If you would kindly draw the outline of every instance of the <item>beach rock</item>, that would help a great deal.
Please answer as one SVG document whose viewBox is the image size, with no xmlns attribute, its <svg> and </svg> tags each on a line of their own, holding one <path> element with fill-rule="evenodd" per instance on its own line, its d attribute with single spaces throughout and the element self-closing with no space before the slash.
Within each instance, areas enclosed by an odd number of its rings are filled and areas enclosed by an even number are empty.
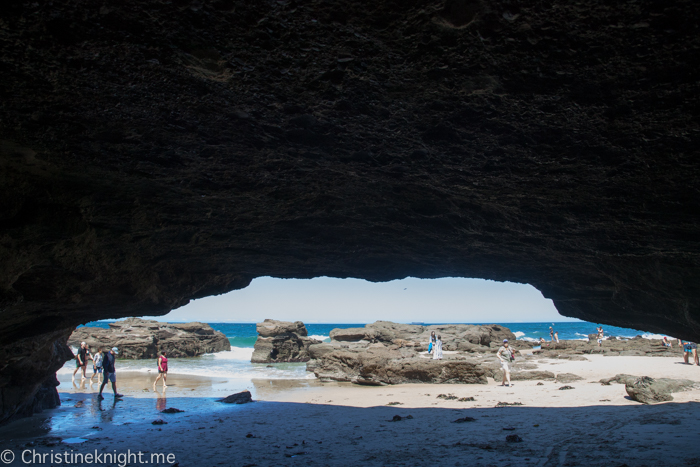
<svg viewBox="0 0 700 467">
<path fill-rule="evenodd" d="M 251 393 L 247 390 L 242 392 L 233 394 L 222 399 L 217 400 L 220 402 L 232 404 L 241 404 L 253 402 Z"/>
<path fill-rule="evenodd" d="M 512 443 L 516 443 L 521 442 L 523 441 L 521 437 L 520 436 L 516 434 L 514 434 L 506 436 L 506 442 Z"/>
<path fill-rule="evenodd" d="M 271 319 L 266 319 L 261 323 L 256 323 L 256 331 L 260 337 L 273 337 L 287 333 L 293 333 L 299 336 L 308 336 L 307 331 L 303 322 L 299 321 L 291 322 L 280 321 Z"/>
<path fill-rule="evenodd" d="M 680 392 L 700 387 L 700 384 L 689 380 L 680 380 L 661 378 L 655 379 L 647 376 L 643 376 L 631 381 L 626 382 L 625 388 L 629 396 L 634 400 L 645 404 L 649 404 L 673 400 L 672 393 Z"/>
<path fill-rule="evenodd" d="M 300 321 L 293 322 L 286 322 L 266 319 L 265 321 L 255 325 L 259 335 L 254 345 L 254 351 L 251 358 L 251 363 L 309 362 L 310 358 L 309 345 L 322 343 L 321 341 L 307 337 L 307 331 L 304 324 Z"/>
<path fill-rule="evenodd" d="M 343 381 L 366 385 L 375 385 L 409 383 L 461 383 L 486 384 L 486 369 L 477 362 L 446 360 L 437 361 L 419 356 L 411 348 L 396 348 L 361 346 L 332 343 L 311 346 L 312 352 L 320 358 L 313 362 L 313 372 L 321 380 Z"/>
<path fill-rule="evenodd" d="M 178 408 L 171 408 L 173 407 L 162 410 L 160 413 L 171 414 L 184 412 L 184 410 L 176 409 Z"/>
<path fill-rule="evenodd" d="M 570 373 L 562 373 L 556 375 L 556 381 L 562 383 L 569 383 L 577 381 L 579 381 L 585 379 L 577 375 Z"/>
<path fill-rule="evenodd" d="M 76 348 L 84 341 L 89 345 L 93 354 L 98 348 L 109 349 L 115 346 L 119 348 L 119 359 L 155 359 L 161 351 L 166 351 L 168 358 L 192 357 L 210 353 L 225 351 L 231 348 L 228 338 L 222 333 L 213 329 L 210 325 L 198 322 L 182 323 L 166 323 L 136 318 L 129 318 L 122 321 L 109 323 L 109 329 L 93 327 L 85 327 L 79 328 L 73 332 L 68 340 L 68 344 Z"/>
<path fill-rule="evenodd" d="M 509 329 L 499 325 L 472 325 L 458 324 L 436 325 L 416 325 L 402 324 L 385 321 L 377 321 L 362 328 L 335 329 L 330 332 L 331 342 L 363 342 L 378 343 L 420 347 L 429 343 L 431 332 L 441 336 L 444 350 L 460 350 L 478 347 L 488 346 L 493 342 L 500 344 L 505 339 L 515 341 L 516 337 Z"/>
</svg>

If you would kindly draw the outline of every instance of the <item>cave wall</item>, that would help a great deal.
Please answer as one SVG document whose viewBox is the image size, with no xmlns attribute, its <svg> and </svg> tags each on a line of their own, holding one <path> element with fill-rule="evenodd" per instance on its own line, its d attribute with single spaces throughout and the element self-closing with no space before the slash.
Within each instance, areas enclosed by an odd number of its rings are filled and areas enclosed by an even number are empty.
<svg viewBox="0 0 700 467">
<path fill-rule="evenodd" d="M 562 315 L 700 340 L 698 140 L 700 37 L 700 5 L 691 1 L 568 2 L 443 0 L 437 1 L 160 1 L 72 0 L 64 2 L 9 1 L 0 12 L 0 389 L 26 395 L 3 407 L 0 420 L 27 409 L 47 376 L 66 358 L 65 338 L 75 326 L 94 319 L 163 314 L 196 298 L 240 288 L 259 275 L 306 278 L 323 275 L 380 281 L 406 277 L 462 276 L 531 283 L 553 301 Z M 24 382 L 15 379 L 33 355 L 52 349 L 51 363 Z"/>
</svg>

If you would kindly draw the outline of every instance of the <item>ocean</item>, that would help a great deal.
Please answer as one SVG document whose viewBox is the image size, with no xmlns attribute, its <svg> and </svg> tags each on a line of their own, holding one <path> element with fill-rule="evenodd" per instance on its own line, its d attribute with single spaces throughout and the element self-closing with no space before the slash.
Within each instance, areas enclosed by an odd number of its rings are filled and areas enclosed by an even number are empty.
<svg viewBox="0 0 700 467">
<path fill-rule="evenodd" d="M 252 379 L 315 379 L 314 374 L 306 372 L 306 363 L 291 363 L 270 365 L 249 363 L 257 336 L 255 323 L 207 323 L 214 329 L 225 333 L 231 344 L 231 350 L 192 358 L 171 359 L 169 366 L 169 374 L 184 374 L 196 376 L 221 377 L 240 380 L 241 384 Z M 587 335 L 594 333 L 598 324 L 586 322 L 566 322 L 550 323 L 496 323 L 511 329 L 519 340 L 535 342 L 542 336 L 549 341 L 549 326 L 559 333 L 559 340 L 587 339 Z M 309 336 L 330 343 L 329 332 L 335 328 L 361 327 L 365 324 L 315 324 L 311 323 L 306 325 Z M 122 371 L 134 371 L 155 374 L 156 362 L 149 360 L 118 360 L 118 368 Z M 660 339 L 664 336 L 626 328 L 603 325 L 606 334 L 626 338 L 630 338 L 639 335 L 651 339 Z M 59 372 L 59 374 L 72 373 L 75 367 L 74 362 L 70 360 Z M 109 321 L 99 321 L 86 324 L 88 326 L 108 328 Z M 424 323 L 427 325 L 444 323 Z"/>
</svg>

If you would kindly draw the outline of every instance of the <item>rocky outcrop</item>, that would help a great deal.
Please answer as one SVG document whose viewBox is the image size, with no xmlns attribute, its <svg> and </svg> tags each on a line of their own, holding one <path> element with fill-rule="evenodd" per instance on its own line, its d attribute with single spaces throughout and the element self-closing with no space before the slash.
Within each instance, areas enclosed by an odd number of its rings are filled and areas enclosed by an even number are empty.
<svg viewBox="0 0 700 467">
<path fill-rule="evenodd" d="M 696 77 L 700 4 L 691 1 L 647 2 L 621 0 L 609 9 L 594 1 L 562 2 L 552 9 L 533 1 L 398 1 L 350 0 L 342 2 L 141 1 L 133 3 L 14 1 L 0 9 L 0 298 L 2 355 L 23 339 L 46 340 L 55 330 L 68 335 L 77 325 L 97 319 L 163 314 L 194 299 L 244 287 L 255 277 L 354 277 L 377 281 L 407 277 L 474 277 L 533 284 L 566 316 L 700 340 L 700 245 L 698 241 L 700 160 L 696 135 L 700 90 Z M 1 361 L 3 372 L 31 364 Z M 50 374 L 45 372 L 26 384 L 35 388 Z M 23 380 L 19 370 L 4 379 Z"/>
<path fill-rule="evenodd" d="M 518 341 L 509 329 L 499 325 L 432 325 L 428 326 L 398 324 L 385 321 L 378 321 L 361 328 L 335 329 L 330 332 L 331 342 L 312 345 L 308 348 L 311 359 L 307 364 L 307 371 L 311 371 L 323 381 L 347 381 L 359 384 L 392 384 L 413 382 L 434 383 L 485 383 L 487 376 L 499 381 L 503 378 L 500 362 L 495 355 L 504 338 L 508 338 L 511 346 L 519 356 L 511 365 L 511 380 L 555 380 L 560 383 L 568 383 L 581 380 L 580 376 L 569 373 L 554 374 L 550 371 L 540 370 L 538 366 L 524 358 L 550 358 L 574 360 L 586 360 L 585 354 L 662 356 L 679 357 L 679 350 L 665 348 L 660 341 L 640 338 L 604 341 L 603 347 L 598 347 L 596 342 L 576 341 L 563 341 L 538 349 L 539 344 L 526 341 Z M 433 330 L 442 337 L 444 354 L 442 360 L 434 360 L 427 352 L 429 336 Z"/>
<path fill-rule="evenodd" d="M 256 328 L 258 336 L 254 345 L 254 350 L 250 363 L 272 363 L 295 362 L 309 362 L 309 345 L 322 342 L 321 341 L 307 337 L 307 331 L 302 321 L 288 322 L 266 319 L 261 323 L 257 323 Z"/>
<path fill-rule="evenodd" d="M 135 318 L 131 318 L 109 324 L 109 329 L 93 327 L 82 327 L 73 332 L 68 341 L 69 345 L 77 348 L 83 340 L 88 344 L 93 352 L 99 348 L 108 349 L 116 346 L 120 349 L 118 358 L 131 359 L 147 359 L 156 358 L 160 351 L 166 351 L 169 358 L 193 357 L 208 353 L 221 352 L 231 348 L 228 338 L 222 333 L 213 329 L 207 324 L 198 322 L 182 323 L 166 323 Z"/>
<path fill-rule="evenodd" d="M 645 404 L 649 404 L 673 400 L 672 393 L 675 393 L 700 387 L 699 383 L 688 380 L 679 380 L 663 378 L 654 379 L 654 378 L 643 376 L 631 381 L 627 381 L 625 385 L 626 392 L 632 399 Z"/>
<path fill-rule="evenodd" d="M 330 332 L 331 342 L 359 342 L 393 344 L 397 344 L 402 346 L 427 347 L 430 340 L 431 331 L 442 337 L 444 350 L 456 350 L 461 345 L 466 348 L 463 344 L 469 344 L 479 346 L 500 345 L 505 338 L 515 342 L 516 336 L 508 329 L 499 325 L 471 325 L 459 324 L 437 325 L 414 325 L 402 324 L 385 321 L 378 321 L 361 328 L 335 329 Z"/>
<path fill-rule="evenodd" d="M 457 383 L 486 384 L 487 371 L 476 362 L 468 361 L 446 360 L 439 362 L 417 356 L 410 348 L 389 348 L 381 344 L 373 344 L 368 346 L 328 344 L 315 344 L 310 347 L 311 356 L 315 359 L 307 365 L 307 369 L 313 371 L 317 377 L 323 381 L 346 381 L 366 385 L 377 385 L 407 383 Z"/>
</svg>

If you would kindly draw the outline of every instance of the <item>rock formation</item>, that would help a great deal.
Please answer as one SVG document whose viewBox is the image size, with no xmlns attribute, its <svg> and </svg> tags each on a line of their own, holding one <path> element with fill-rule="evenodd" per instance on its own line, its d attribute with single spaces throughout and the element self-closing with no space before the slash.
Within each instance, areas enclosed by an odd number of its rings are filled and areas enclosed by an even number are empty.
<svg viewBox="0 0 700 467">
<path fill-rule="evenodd" d="M 94 327 L 82 327 L 73 332 L 68 341 L 69 345 L 77 348 L 83 341 L 87 343 L 93 352 L 100 347 L 107 349 L 115 346 L 119 348 L 119 358 L 130 359 L 156 359 L 160 351 L 166 351 L 169 358 L 193 357 L 208 353 L 221 352 L 231 348 L 228 338 L 222 333 L 213 329 L 207 324 L 198 322 L 182 323 L 166 323 L 135 318 L 130 318 L 119 322 L 109 323 L 109 329 Z"/>
<path fill-rule="evenodd" d="M 458 383 L 485 384 L 488 376 L 501 381 L 502 373 L 500 363 L 495 354 L 505 338 L 509 339 L 511 347 L 523 355 L 546 358 L 585 360 L 585 354 L 664 356 L 679 357 L 679 350 L 665 348 L 660 341 L 640 338 L 605 341 L 603 347 L 598 347 L 596 342 L 576 341 L 563 341 L 532 350 L 540 344 L 516 340 L 510 329 L 497 325 L 445 325 L 425 326 L 398 324 L 379 320 L 362 328 L 335 329 L 330 332 L 331 342 L 315 344 L 309 347 L 310 360 L 307 364 L 307 371 L 312 371 L 321 381 L 340 381 L 368 385 L 411 383 Z M 536 365 L 522 358 L 516 358 L 512 365 L 511 380 L 555 380 L 561 383 L 568 383 L 583 379 L 577 375 L 538 370 Z M 427 354 L 429 335 L 434 330 L 442 336 L 444 353 L 442 361 L 434 360 Z"/>
<path fill-rule="evenodd" d="M 613 382 L 623 384 L 625 384 L 626 393 L 634 400 L 646 404 L 650 404 L 674 400 L 671 393 L 675 393 L 698 388 L 700 384 L 690 380 L 680 380 L 664 378 L 653 378 L 645 376 L 640 377 L 623 374 L 619 374 L 613 377 L 601 380 L 602 384 L 608 385 Z"/>
<path fill-rule="evenodd" d="M 261 323 L 257 323 L 256 328 L 259 335 L 254 345 L 254 350 L 250 363 L 308 362 L 309 358 L 309 345 L 322 342 L 321 341 L 307 337 L 307 331 L 302 321 L 288 322 L 266 319 Z"/>
<path fill-rule="evenodd" d="M 0 311 L 4 319 L 0 334 L 0 388 L 31 399 L 62 356 L 27 380 L 23 368 L 42 358 L 32 350 L 59 347 L 77 325 L 98 319 L 163 314 L 194 299 L 243 287 L 257 276 L 309 278 L 322 275 L 384 280 L 406 277 L 475 277 L 533 284 L 566 316 L 700 340 L 700 268 L 697 119 L 700 91 L 696 72 L 700 3 L 686 0 L 658 2 L 618 1 L 612 9 L 592 0 L 548 6 L 536 1 L 390 0 L 235 2 L 230 0 L 120 3 L 77 0 L 69 2 L 12 1 L 0 10 Z M 33 342 L 15 354 L 11 352 L 22 342 Z"/>
</svg>

